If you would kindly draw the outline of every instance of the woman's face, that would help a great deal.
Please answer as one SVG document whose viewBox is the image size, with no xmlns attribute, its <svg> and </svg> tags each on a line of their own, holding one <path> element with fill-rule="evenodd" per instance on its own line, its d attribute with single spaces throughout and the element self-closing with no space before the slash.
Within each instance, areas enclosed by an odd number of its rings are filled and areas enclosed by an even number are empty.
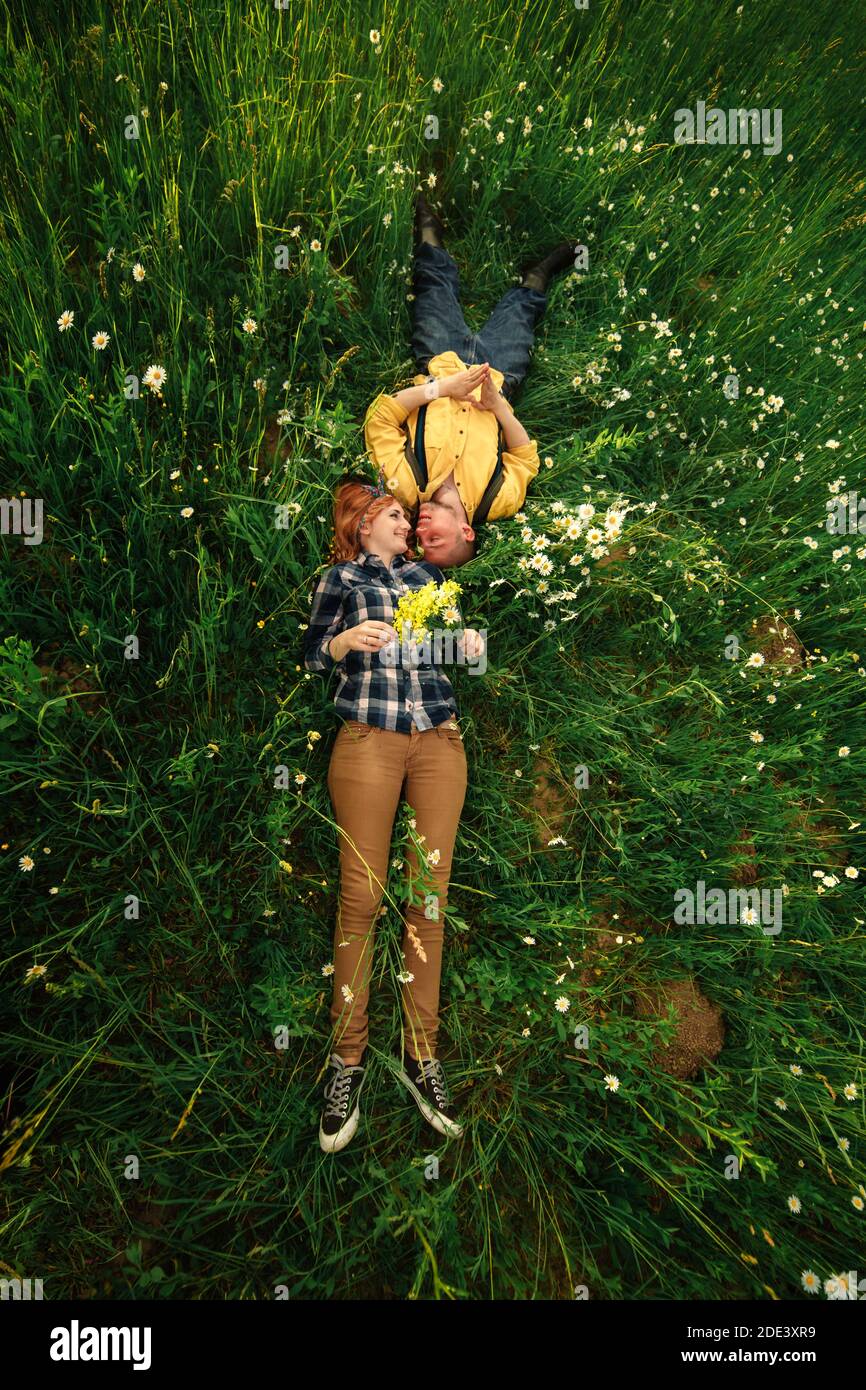
<svg viewBox="0 0 866 1390">
<path fill-rule="evenodd" d="M 386 553 L 393 556 L 407 550 L 410 530 L 410 521 L 401 504 L 396 500 L 381 510 L 361 527 L 361 543 L 368 550 L 378 554 Z"/>
</svg>

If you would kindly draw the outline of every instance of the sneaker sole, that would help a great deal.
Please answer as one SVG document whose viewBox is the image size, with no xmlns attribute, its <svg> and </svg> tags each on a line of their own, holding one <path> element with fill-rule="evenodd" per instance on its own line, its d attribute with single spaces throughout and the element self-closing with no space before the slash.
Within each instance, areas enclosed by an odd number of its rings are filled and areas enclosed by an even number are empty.
<svg viewBox="0 0 866 1390">
<path fill-rule="evenodd" d="M 351 1141 L 358 1130 L 360 1109 L 358 1105 L 343 1125 L 334 1135 L 328 1135 L 323 1132 L 320 1121 L 319 1136 L 319 1143 L 322 1150 L 329 1153 L 338 1152 L 345 1148 Z"/>
<path fill-rule="evenodd" d="M 445 1137 L 452 1138 L 460 1138 L 463 1133 L 463 1127 L 459 1122 L 453 1121 L 443 1116 L 429 1105 L 410 1078 L 401 1067 L 396 1072 L 397 1077 L 408 1090 L 415 1100 L 423 1116 L 434 1129 Z"/>
</svg>

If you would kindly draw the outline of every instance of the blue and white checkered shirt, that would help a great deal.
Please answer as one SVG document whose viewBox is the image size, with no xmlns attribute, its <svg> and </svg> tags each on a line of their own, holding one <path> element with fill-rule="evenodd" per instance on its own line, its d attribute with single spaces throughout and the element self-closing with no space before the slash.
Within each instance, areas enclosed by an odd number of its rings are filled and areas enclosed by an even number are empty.
<svg viewBox="0 0 866 1390">
<path fill-rule="evenodd" d="M 362 548 L 356 560 L 337 563 L 323 573 L 313 594 L 309 625 L 304 637 L 304 663 L 307 670 L 327 674 L 336 666 L 340 673 L 334 701 L 337 712 L 343 719 L 352 719 L 409 734 L 413 725 L 425 731 L 460 714 L 451 684 L 441 669 L 422 657 L 419 664 L 404 662 L 402 645 L 394 641 L 389 659 L 387 647 L 377 652 L 350 650 L 337 663 L 326 648 L 336 633 L 371 619 L 393 625 L 397 601 L 407 590 L 421 588 L 432 580 L 441 585 L 446 576 L 431 562 L 409 560 L 397 554 L 387 569 L 381 558 Z M 433 644 L 429 654 L 437 655 Z"/>
</svg>

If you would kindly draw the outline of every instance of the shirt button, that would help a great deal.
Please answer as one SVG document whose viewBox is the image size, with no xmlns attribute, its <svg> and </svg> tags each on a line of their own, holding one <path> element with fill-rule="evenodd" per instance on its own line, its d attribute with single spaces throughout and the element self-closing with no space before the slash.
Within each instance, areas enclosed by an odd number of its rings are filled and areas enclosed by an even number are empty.
<svg viewBox="0 0 866 1390">
<path fill-rule="evenodd" d="M 410 700 L 406 700 L 405 704 L 406 710 L 410 710 L 414 709 L 414 702 Z"/>
</svg>

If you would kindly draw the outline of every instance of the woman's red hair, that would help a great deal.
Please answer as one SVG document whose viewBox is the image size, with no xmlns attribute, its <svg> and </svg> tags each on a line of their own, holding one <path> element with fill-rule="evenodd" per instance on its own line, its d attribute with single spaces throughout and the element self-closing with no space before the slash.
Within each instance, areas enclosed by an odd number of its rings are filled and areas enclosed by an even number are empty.
<svg viewBox="0 0 866 1390">
<path fill-rule="evenodd" d="M 375 497 L 361 481 L 353 478 L 339 484 L 334 495 L 334 531 L 331 546 L 330 563 L 356 559 L 362 549 L 359 531 L 362 517 L 371 523 L 377 514 L 393 504 L 397 499 L 389 494 Z M 406 559 L 416 559 L 416 554 L 411 542 L 402 553 Z M 411 525 L 411 518 L 403 507 L 404 512 Z"/>
</svg>

